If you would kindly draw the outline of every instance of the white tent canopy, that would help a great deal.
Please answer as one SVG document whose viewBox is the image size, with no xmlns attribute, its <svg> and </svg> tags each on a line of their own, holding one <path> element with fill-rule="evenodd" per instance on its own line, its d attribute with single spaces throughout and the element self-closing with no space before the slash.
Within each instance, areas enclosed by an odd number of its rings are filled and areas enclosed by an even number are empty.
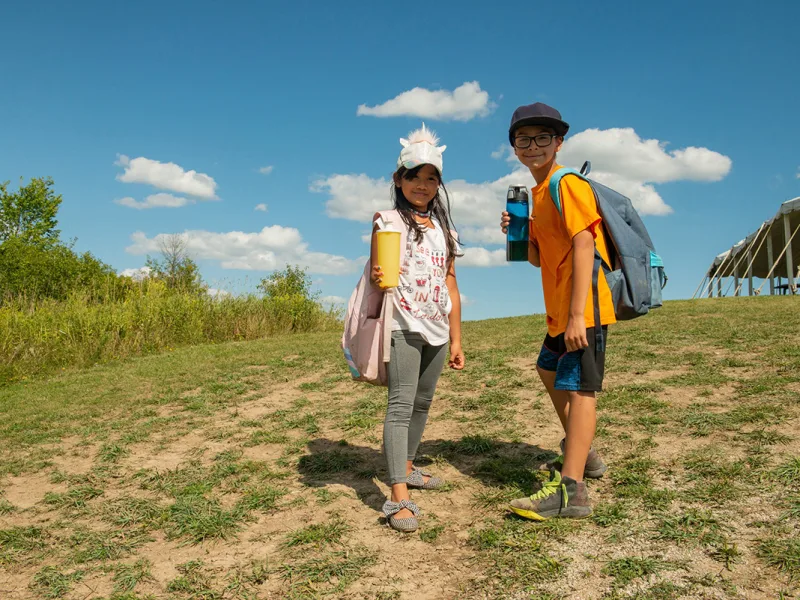
<svg viewBox="0 0 800 600">
<path fill-rule="evenodd" d="M 739 282 L 740 277 L 748 277 L 749 289 L 753 294 L 752 277 L 769 280 L 770 293 L 774 293 L 775 289 L 774 277 L 787 279 L 787 285 L 777 287 L 796 293 L 795 280 L 800 259 L 800 196 L 783 203 L 775 216 L 762 224 L 757 230 L 735 244 L 731 248 L 715 257 L 708 269 L 703 280 L 695 293 L 713 295 L 715 281 L 718 295 L 722 295 L 722 278 L 734 276 L 734 294 L 738 295 L 741 286 Z"/>
</svg>

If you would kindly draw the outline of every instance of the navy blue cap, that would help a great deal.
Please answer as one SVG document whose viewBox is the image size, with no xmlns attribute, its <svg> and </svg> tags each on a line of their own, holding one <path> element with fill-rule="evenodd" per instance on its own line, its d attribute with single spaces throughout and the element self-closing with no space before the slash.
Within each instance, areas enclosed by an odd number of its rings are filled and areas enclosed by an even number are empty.
<svg viewBox="0 0 800 600">
<path fill-rule="evenodd" d="M 511 123 L 509 129 L 509 139 L 513 147 L 514 131 L 520 127 L 536 125 L 549 127 L 555 131 L 557 135 L 565 136 L 569 129 L 569 124 L 562 120 L 561 115 L 558 110 L 543 103 L 538 102 L 530 105 L 521 106 L 516 109 L 511 119 Z"/>
</svg>

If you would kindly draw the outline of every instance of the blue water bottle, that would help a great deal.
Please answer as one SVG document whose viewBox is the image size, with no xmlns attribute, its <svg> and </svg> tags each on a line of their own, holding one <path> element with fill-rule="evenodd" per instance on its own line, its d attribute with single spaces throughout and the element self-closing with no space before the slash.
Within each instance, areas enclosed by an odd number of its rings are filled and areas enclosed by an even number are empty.
<svg viewBox="0 0 800 600">
<path fill-rule="evenodd" d="M 510 223 L 507 229 L 507 238 L 506 249 L 507 261 L 528 261 L 529 225 L 529 216 L 528 193 L 527 187 L 518 185 L 508 187 L 506 210 L 510 217 Z"/>
</svg>

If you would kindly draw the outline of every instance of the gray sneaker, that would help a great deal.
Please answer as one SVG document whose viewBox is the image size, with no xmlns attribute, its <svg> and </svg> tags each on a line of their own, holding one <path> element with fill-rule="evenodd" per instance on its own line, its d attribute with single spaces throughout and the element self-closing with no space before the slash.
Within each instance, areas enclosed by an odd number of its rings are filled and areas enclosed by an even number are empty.
<svg viewBox="0 0 800 600">
<path fill-rule="evenodd" d="M 562 477 L 559 471 L 553 470 L 551 480 L 545 483 L 542 489 L 529 497 L 515 500 L 511 502 L 510 509 L 516 514 L 524 518 L 541 521 L 556 517 L 563 518 L 585 518 L 591 516 L 592 510 L 585 484 L 581 482 L 579 483 L 568 477 Z"/>
<path fill-rule="evenodd" d="M 594 448 L 590 448 L 584 471 L 584 478 L 597 479 L 601 478 L 607 470 L 607 466 Z M 560 472 L 563 466 L 565 439 L 560 441 L 561 454 L 553 459 L 539 466 L 539 470 L 545 470 L 549 471 L 556 470 Z"/>
</svg>

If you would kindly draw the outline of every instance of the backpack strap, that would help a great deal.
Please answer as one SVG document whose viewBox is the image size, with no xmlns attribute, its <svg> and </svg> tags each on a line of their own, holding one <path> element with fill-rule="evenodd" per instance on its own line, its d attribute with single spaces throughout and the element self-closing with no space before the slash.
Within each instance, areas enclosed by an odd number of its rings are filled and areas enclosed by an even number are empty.
<svg viewBox="0 0 800 600">
<path fill-rule="evenodd" d="M 563 206 L 560 197 L 560 183 L 562 178 L 567 175 L 575 175 L 584 180 L 589 181 L 580 172 L 574 169 L 562 167 L 551 174 L 551 176 L 548 188 L 552 199 L 559 213 L 563 217 Z"/>
<path fill-rule="evenodd" d="M 592 278 L 593 308 L 594 329 L 595 331 L 595 352 L 605 352 L 605 341 L 602 329 L 600 314 L 599 299 L 599 273 L 602 266 L 603 260 L 595 245 Z M 563 218 L 563 206 L 560 196 L 560 183 L 562 178 L 567 175 L 575 175 L 588 183 L 588 179 L 580 172 L 574 169 L 566 168 L 560 168 L 551 174 L 549 185 L 549 191 L 552 199 L 561 217 Z"/>
</svg>

